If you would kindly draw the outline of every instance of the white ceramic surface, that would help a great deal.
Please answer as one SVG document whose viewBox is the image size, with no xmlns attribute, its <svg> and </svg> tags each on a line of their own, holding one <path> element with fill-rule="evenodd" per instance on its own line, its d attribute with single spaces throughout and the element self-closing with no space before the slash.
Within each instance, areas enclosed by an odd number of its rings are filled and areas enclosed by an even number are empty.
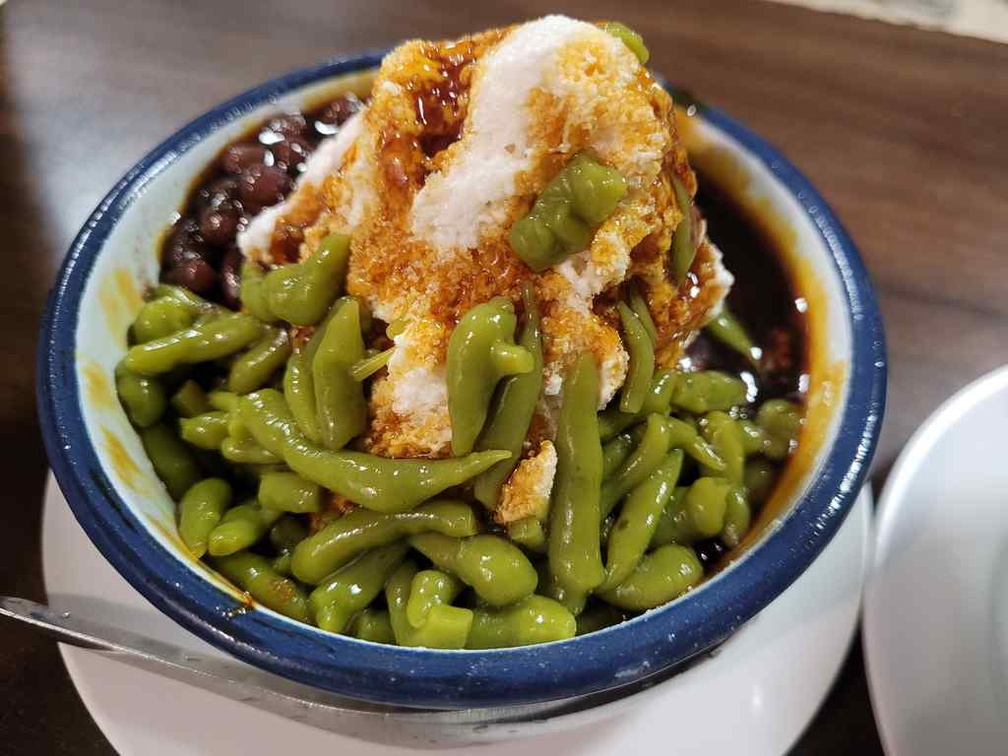
<svg viewBox="0 0 1008 756">
<path fill-rule="evenodd" d="M 950 754 L 1008 754 L 1008 458 L 1005 451 L 1005 429 L 1008 425 L 1008 368 L 1003 368 L 974 383 L 947 401 L 915 434 L 902 453 L 880 499 L 874 562 L 866 589 L 863 641 L 873 705 L 887 752 L 893 756 L 946 756 Z"/>
<path fill-rule="evenodd" d="M 127 329 L 142 304 L 139 293 L 157 278 L 156 242 L 176 213 L 195 177 L 225 145 L 278 110 L 300 107 L 348 87 L 336 79 L 298 89 L 275 103 L 253 109 L 208 136 L 172 162 L 166 159 L 162 171 L 139 189 L 108 238 L 85 285 L 77 326 L 76 367 L 78 384 L 86 388 L 101 383 L 111 387 L 114 368 L 125 354 Z M 791 250 L 817 282 L 820 289 L 808 304 L 810 323 L 823 323 L 824 332 L 814 334 L 822 356 L 810 366 L 809 416 L 828 412 L 823 405 L 828 400 L 834 409 L 820 448 L 829 449 L 836 436 L 848 387 L 852 337 L 848 308 L 835 262 L 818 228 L 790 189 L 775 176 L 768 165 L 739 142 L 699 114 L 690 118 L 688 147 L 699 147 L 693 158 L 702 171 L 705 159 L 731 160 L 743 196 L 733 198 L 745 206 L 761 208 L 786 224 L 793 239 Z M 159 544 L 179 558 L 179 562 L 203 577 L 222 585 L 205 565 L 180 552 L 181 542 L 173 537 L 175 506 L 158 480 L 136 434 L 118 403 L 109 399 L 109 390 L 82 391 L 82 410 L 88 437 L 93 440 L 100 465 L 122 500 Z M 792 500 L 797 501 L 822 467 L 822 456 L 806 468 Z M 269 612 L 284 622 L 294 622 L 258 605 L 254 611 Z M 700 588 L 695 594 L 716 583 L 729 569 Z M 735 565 L 742 563 L 759 550 L 750 549 Z M 779 519 L 762 533 L 764 539 L 772 533 Z M 346 78 L 359 83 L 359 74 Z"/>
<path fill-rule="evenodd" d="M 811 567 L 788 589 L 713 656 L 660 686 L 640 694 L 625 711 L 605 720 L 605 712 L 595 712 L 596 722 L 521 743 L 525 756 L 607 756 L 614 753 L 666 752 L 671 741 L 677 754 L 745 753 L 752 756 L 783 753 L 797 739 L 820 705 L 837 672 L 853 637 L 870 540 L 870 492 L 864 491 L 838 534 Z M 358 741 L 309 727 L 79 649 L 62 647 L 65 662 L 86 706 L 116 749 L 124 755 L 168 756 L 212 753 L 216 756 L 299 752 L 391 756 L 418 752 Z M 52 478 L 47 486 L 43 536 L 44 572 L 51 605 L 69 610 L 100 602 L 107 622 L 125 622 L 133 629 L 173 643 L 216 654 L 221 654 L 158 612 L 104 561 L 74 520 Z M 461 755 L 495 756 L 514 753 L 514 742 L 454 750 Z"/>
</svg>

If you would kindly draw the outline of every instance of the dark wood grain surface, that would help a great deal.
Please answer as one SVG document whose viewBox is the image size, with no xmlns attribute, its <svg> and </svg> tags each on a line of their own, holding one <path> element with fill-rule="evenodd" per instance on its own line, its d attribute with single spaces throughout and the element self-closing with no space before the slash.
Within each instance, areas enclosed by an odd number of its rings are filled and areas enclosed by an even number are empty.
<svg viewBox="0 0 1008 756">
<path fill-rule="evenodd" d="M 876 490 L 911 431 L 949 394 L 1008 359 L 1008 47 L 750 0 L 609 2 L 452 2 L 448 0 L 315 0 L 295 3 L 156 0 L 13 0 L 0 10 L 0 248 L 8 263 L 0 277 L 2 360 L 0 372 L 0 421 L 5 487 L 0 575 L 2 593 L 44 598 L 39 541 L 45 463 L 35 412 L 33 381 L 37 321 L 60 260 L 78 227 L 115 180 L 150 147 L 212 104 L 280 72 L 332 56 L 387 46 L 408 36 L 447 36 L 558 10 L 589 18 L 617 16 L 646 34 L 655 68 L 702 99 L 723 108 L 778 145 L 816 184 L 851 231 L 875 279 L 887 330 L 890 360 L 889 406 L 872 478 Z M 112 750 L 82 707 L 51 642 L 5 624 L 0 628 L 0 754 L 107 753 Z M 877 753 L 881 751 L 870 708 L 860 652 L 853 650 L 823 710 L 794 750 L 803 754 Z"/>
</svg>

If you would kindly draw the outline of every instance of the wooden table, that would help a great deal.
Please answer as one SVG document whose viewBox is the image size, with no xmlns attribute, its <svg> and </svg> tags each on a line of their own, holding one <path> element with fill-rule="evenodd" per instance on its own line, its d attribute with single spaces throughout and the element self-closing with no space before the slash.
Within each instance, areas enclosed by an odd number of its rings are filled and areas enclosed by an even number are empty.
<svg viewBox="0 0 1008 756">
<path fill-rule="evenodd" d="M 877 489 L 909 434 L 945 397 L 974 378 L 1008 360 L 1008 108 L 1008 47 L 760 2 L 736 0 L 618 3 L 585 0 L 553 6 L 586 18 L 602 17 L 614 11 L 648 38 L 654 69 L 750 125 L 781 148 L 817 185 L 851 231 L 874 277 L 887 327 L 891 370 L 889 406 L 872 480 Z M 0 217 L 4 254 L 13 263 L 0 278 L 5 353 L 0 379 L 0 428 L 7 485 L 0 581 L 3 593 L 44 599 L 39 550 L 40 500 L 46 467 L 34 407 L 33 371 L 37 321 L 49 286 L 72 236 L 114 181 L 152 145 L 216 102 L 275 74 L 335 55 L 388 46 L 407 36 L 449 36 L 546 12 L 551 4 L 530 2 L 458 3 L 447 0 L 318 0 L 295 3 L 35 0 L 9 3 L 0 10 L 0 145 Z M 108 753 L 111 749 L 75 695 L 52 642 L 3 623 L 0 630 L 0 753 Z M 855 646 L 834 691 L 795 752 L 816 754 L 880 752 L 859 650 Z"/>
</svg>

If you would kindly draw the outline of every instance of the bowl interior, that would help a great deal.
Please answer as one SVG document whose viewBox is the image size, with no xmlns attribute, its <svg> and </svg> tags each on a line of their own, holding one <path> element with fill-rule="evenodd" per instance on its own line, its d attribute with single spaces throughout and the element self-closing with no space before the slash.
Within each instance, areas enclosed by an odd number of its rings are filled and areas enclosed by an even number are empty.
<svg viewBox="0 0 1008 756">
<path fill-rule="evenodd" d="M 348 63 L 328 64 L 276 80 L 213 110 L 156 149 L 113 190 L 74 244 L 49 307 L 40 357 L 40 402 L 47 445 L 60 484 L 86 531 L 115 566 L 154 603 L 201 636 L 247 660 L 286 675 L 340 692 L 390 703 L 451 706 L 514 703 L 560 697 L 634 681 L 719 642 L 787 586 L 819 552 L 846 512 L 873 446 L 885 378 L 881 334 L 868 281 L 850 242 L 812 187 L 770 147 L 718 111 L 695 107 L 679 115 L 680 128 L 697 171 L 712 175 L 775 234 L 809 317 L 808 418 L 798 455 L 734 563 L 682 599 L 615 628 L 559 644 L 491 652 L 442 652 L 384 647 L 322 632 L 258 606 L 249 612 L 232 587 L 190 556 L 176 535 L 174 504 L 161 486 L 114 393 L 113 370 L 126 351 L 126 331 L 142 304 L 142 292 L 158 279 L 157 244 L 198 176 L 222 148 L 275 111 L 312 107 L 348 89 L 366 94 L 375 57 Z M 374 676 L 399 671 L 406 662 L 415 674 L 378 683 Z M 521 678 L 532 662 L 540 666 L 545 684 Z"/>
<path fill-rule="evenodd" d="M 200 562 L 191 558 L 176 533 L 175 505 L 163 487 L 117 399 L 114 387 L 114 368 L 126 353 L 126 333 L 143 303 L 143 293 L 158 282 L 160 242 L 184 204 L 194 183 L 225 147 L 274 114 L 297 109 L 310 109 L 349 91 L 363 97 L 369 93 L 374 70 L 341 75 L 286 92 L 243 112 L 235 109 L 228 120 L 204 135 L 175 145 L 142 183 L 134 188 L 124 211 L 110 230 L 84 286 L 76 332 L 76 375 L 87 436 L 93 440 L 101 468 L 127 507 L 159 545 L 173 553 L 190 568 L 234 594 L 233 588 Z"/>
</svg>

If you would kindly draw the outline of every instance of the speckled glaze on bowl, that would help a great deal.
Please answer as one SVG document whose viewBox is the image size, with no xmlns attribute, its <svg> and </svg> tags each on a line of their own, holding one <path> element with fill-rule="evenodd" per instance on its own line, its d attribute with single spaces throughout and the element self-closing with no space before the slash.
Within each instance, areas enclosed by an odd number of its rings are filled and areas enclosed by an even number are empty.
<svg viewBox="0 0 1008 756">
<path fill-rule="evenodd" d="M 873 451 L 884 407 L 886 369 L 882 327 L 869 279 L 853 243 L 813 186 L 770 145 L 715 108 L 692 108 L 680 126 L 699 171 L 725 170 L 738 200 L 769 213 L 787 245 L 789 265 L 807 299 L 813 349 L 809 382 L 809 426 L 801 445 L 804 459 L 795 466 L 758 534 L 733 564 L 681 599 L 615 627 L 572 640 L 531 647 L 488 651 L 442 651 L 385 646 L 329 634 L 244 602 L 206 567 L 187 556 L 175 533 L 174 506 L 157 479 L 113 393 L 113 368 L 125 352 L 125 332 L 141 304 L 141 291 L 157 278 L 156 243 L 196 176 L 223 146 L 275 110 L 313 105 L 347 88 L 360 90 L 382 56 L 374 54 L 297 71 L 250 90 L 191 122 L 143 158 L 107 195 L 76 238 L 61 269 L 41 327 L 37 387 L 44 440 L 56 477 L 78 521 L 108 561 L 154 605 L 197 635 L 249 663 L 290 678 L 359 699 L 401 706 L 447 708 L 500 706 L 559 699 L 604 690 L 640 680 L 716 646 L 784 590 L 808 566 L 834 534 L 857 495 Z"/>
</svg>

